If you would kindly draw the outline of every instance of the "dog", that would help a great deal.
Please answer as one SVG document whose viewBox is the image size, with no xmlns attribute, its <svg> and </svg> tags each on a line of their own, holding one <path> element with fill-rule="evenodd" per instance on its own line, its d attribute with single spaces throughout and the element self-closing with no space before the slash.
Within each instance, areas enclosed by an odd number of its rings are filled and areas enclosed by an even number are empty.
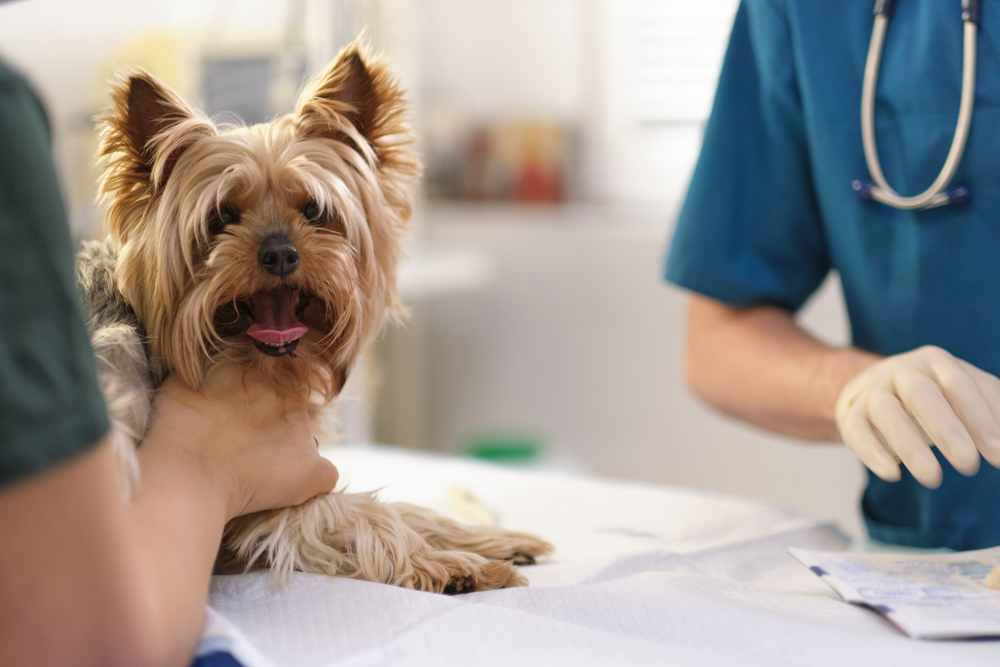
<svg viewBox="0 0 1000 667">
<path fill-rule="evenodd" d="M 126 484 L 126 500 L 141 477 L 134 452 L 145 434 L 156 389 L 169 372 L 194 389 L 201 386 L 209 365 L 223 361 L 259 371 L 280 390 L 309 398 L 312 418 L 337 398 L 360 354 L 373 342 L 385 319 L 403 312 L 396 290 L 396 267 L 412 204 L 407 186 L 416 180 L 420 168 L 405 119 L 407 102 L 387 66 L 359 41 L 346 48 L 301 94 L 294 112 L 261 125 L 216 126 L 155 77 L 139 68 L 122 69 L 111 88 L 111 108 L 100 118 L 100 194 L 106 205 L 107 241 L 85 243 L 77 258 L 77 275 L 89 312 L 90 330 Z M 515 566 L 552 552 L 551 544 L 531 535 L 497 528 L 467 526 L 411 504 L 379 502 L 374 495 L 334 491 L 297 506 L 240 517 L 227 524 L 215 572 L 234 572 L 267 567 L 283 582 L 293 570 L 356 578 L 431 592 L 454 593 L 527 585 Z"/>
</svg>

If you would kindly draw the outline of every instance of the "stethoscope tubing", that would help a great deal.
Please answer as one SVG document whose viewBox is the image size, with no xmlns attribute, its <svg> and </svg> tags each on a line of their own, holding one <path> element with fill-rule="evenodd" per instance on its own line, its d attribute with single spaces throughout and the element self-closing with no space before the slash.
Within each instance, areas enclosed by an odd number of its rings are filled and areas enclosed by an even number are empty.
<svg viewBox="0 0 1000 667">
<path fill-rule="evenodd" d="M 955 197 L 944 190 L 952 180 L 963 155 L 970 128 L 974 103 L 978 21 L 978 1 L 972 11 L 965 0 L 963 14 L 964 43 L 962 86 L 959 113 L 953 141 L 944 165 L 934 182 L 923 192 L 914 196 L 902 196 L 889 185 L 882 171 L 878 155 L 875 137 L 875 98 L 882 51 L 889 18 L 887 11 L 881 12 L 877 8 L 864 75 L 861 110 L 862 136 L 865 158 L 874 186 L 864 188 L 863 195 L 893 207 L 906 210 L 933 208 L 951 203 Z M 855 189 L 861 190 L 856 182 Z"/>
</svg>

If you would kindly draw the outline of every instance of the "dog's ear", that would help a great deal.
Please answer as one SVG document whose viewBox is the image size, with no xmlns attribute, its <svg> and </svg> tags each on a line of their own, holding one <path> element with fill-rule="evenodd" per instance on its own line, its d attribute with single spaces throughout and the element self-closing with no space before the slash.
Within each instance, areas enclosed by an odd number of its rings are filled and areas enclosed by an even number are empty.
<svg viewBox="0 0 1000 667">
<path fill-rule="evenodd" d="M 379 169 L 408 175 L 418 168 L 411 152 L 401 147 L 410 142 L 409 130 L 404 118 L 408 105 L 401 89 L 384 62 L 372 56 L 370 51 L 359 39 L 341 51 L 331 64 L 303 91 L 297 104 L 295 123 L 301 136 L 329 138 L 356 145 L 363 154 L 370 155 L 373 151 Z"/>
<path fill-rule="evenodd" d="M 305 89 L 298 102 L 294 118 L 297 134 L 306 139 L 327 139 L 337 141 L 354 148 L 370 168 L 366 173 L 380 190 L 384 204 L 367 207 L 366 221 L 371 238 L 373 257 L 364 257 L 361 263 L 377 275 L 372 277 L 369 295 L 374 334 L 382 324 L 384 309 L 397 314 L 403 312 L 396 290 L 396 265 L 401 254 L 399 238 L 411 215 L 412 199 L 407 185 L 415 180 L 421 170 L 419 161 L 410 149 L 413 139 L 405 119 L 408 106 L 402 90 L 385 63 L 374 57 L 359 39 L 341 51 L 328 68 Z M 353 357 L 347 360 L 347 367 L 353 363 Z M 346 380 L 346 369 L 341 372 Z"/>
<path fill-rule="evenodd" d="M 101 125 L 101 142 L 99 152 L 103 169 L 100 191 L 115 205 L 134 210 L 132 205 L 143 203 L 158 193 L 167 181 L 183 152 L 197 140 L 216 134 L 214 126 L 190 107 L 167 85 L 141 68 L 123 68 L 118 73 L 118 80 L 111 86 L 111 108 L 97 119 Z M 112 233 L 124 222 L 111 211 Z"/>
</svg>

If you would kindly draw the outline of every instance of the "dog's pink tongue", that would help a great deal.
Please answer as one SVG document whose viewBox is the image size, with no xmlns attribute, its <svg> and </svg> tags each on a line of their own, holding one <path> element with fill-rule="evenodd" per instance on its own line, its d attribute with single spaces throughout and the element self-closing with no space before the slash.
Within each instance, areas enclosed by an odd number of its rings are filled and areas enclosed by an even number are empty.
<svg viewBox="0 0 1000 667">
<path fill-rule="evenodd" d="M 294 310 L 298 291 L 290 288 L 281 288 L 277 290 L 259 292 L 251 296 L 253 307 L 253 322 L 246 333 L 262 343 L 278 344 L 287 343 L 300 338 L 309 330 L 297 320 Z"/>
</svg>

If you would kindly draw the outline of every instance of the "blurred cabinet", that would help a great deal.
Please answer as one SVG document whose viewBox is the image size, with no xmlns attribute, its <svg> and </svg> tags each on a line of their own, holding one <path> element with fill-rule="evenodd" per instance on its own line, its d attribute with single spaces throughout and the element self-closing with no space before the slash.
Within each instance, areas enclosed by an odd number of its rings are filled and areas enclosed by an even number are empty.
<svg viewBox="0 0 1000 667">
<path fill-rule="evenodd" d="M 406 247 L 406 257 L 399 267 L 398 286 L 401 299 L 409 312 L 407 317 L 398 322 L 387 322 L 378 340 L 359 360 L 335 409 L 336 429 L 344 440 L 354 442 L 377 442 L 421 448 L 433 448 L 429 442 L 430 386 L 431 380 L 428 364 L 427 310 L 432 303 L 483 290 L 492 278 L 492 267 L 485 254 L 467 248 L 418 242 Z"/>
<path fill-rule="evenodd" d="M 483 254 L 493 266 L 492 280 L 480 290 L 425 302 L 419 344 L 423 372 L 430 381 L 421 386 L 429 446 L 445 451 L 462 451 L 473 439 L 493 433 L 527 433 L 542 439 L 551 461 L 604 475 L 746 495 L 838 521 L 849 532 L 861 534 L 857 500 L 865 478 L 860 463 L 842 446 L 799 442 L 764 432 L 715 413 L 693 395 L 684 383 L 683 360 L 687 295 L 662 281 L 662 265 L 672 225 L 673 207 L 473 205 L 429 203 L 424 213 L 423 239 L 431 243 L 466 247 Z M 832 279 L 806 308 L 801 320 L 812 332 L 834 345 L 847 342 L 846 319 L 837 283 Z M 386 382 L 393 381 L 392 371 L 385 369 Z"/>
</svg>

